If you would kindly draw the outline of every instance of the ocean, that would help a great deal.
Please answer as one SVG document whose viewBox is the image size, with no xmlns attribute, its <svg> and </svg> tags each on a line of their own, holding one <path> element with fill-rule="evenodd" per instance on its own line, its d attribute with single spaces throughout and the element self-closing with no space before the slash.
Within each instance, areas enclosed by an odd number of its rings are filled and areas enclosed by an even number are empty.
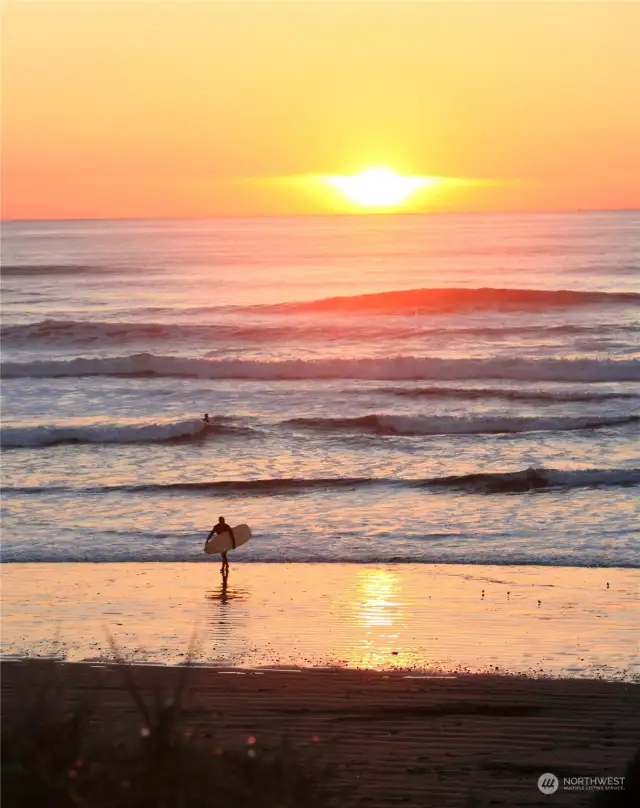
<svg viewBox="0 0 640 808">
<path fill-rule="evenodd" d="M 5 222 L 2 227 L 2 548 L 4 562 L 212 562 L 202 551 L 203 540 L 218 517 L 252 526 L 255 538 L 232 557 L 239 562 L 387 562 L 637 568 L 640 562 L 640 212 L 559 214 L 364 216 L 156 221 Z"/>
</svg>

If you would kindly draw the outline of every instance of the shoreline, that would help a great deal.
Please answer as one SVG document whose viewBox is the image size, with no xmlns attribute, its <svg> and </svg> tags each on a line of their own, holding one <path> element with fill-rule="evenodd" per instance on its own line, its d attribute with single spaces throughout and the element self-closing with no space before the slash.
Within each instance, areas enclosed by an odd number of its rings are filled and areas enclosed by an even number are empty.
<svg viewBox="0 0 640 808">
<path fill-rule="evenodd" d="M 271 566 L 296 566 L 310 565 L 368 567 L 378 566 L 391 567 L 435 567 L 440 568 L 457 567 L 511 569 L 568 570 L 637 571 L 640 575 L 640 565 L 553 564 L 514 562 L 502 563 L 478 561 L 460 561 L 452 560 L 442 561 L 395 559 L 373 560 L 345 559 L 333 560 L 321 558 L 315 559 L 239 559 L 232 559 L 234 567 L 256 566 L 260 565 Z M 94 566 L 128 564 L 161 565 L 170 564 L 189 565 L 214 564 L 219 561 L 218 556 L 210 557 L 184 559 L 100 560 L 82 559 L 12 560 L 3 562 L 4 567 L 14 566 L 47 565 L 96 565 Z"/>
<path fill-rule="evenodd" d="M 64 655 L 53 654 L 38 656 L 0 656 L 0 669 L 5 665 L 27 665 L 52 664 L 97 670 L 116 668 L 120 663 L 139 671 L 174 670 L 204 671 L 223 676 L 260 676 L 266 674 L 289 674 L 322 673 L 333 674 L 352 673 L 362 675 L 374 674 L 386 679 L 437 681 L 441 680 L 470 681 L 476 679 L 525 682 L 529 681 L 597 684 L 640 686 L 640 681 L 636 680 L 579 677 L 548 673 L 526 672 L 518 673 L 504 672 L 499 669 L 473 672 L 461 670 L 434 672 L 418 668 L 390 668 L 376 669 L 322 665 L 309 666 L 281 665 L 247 667 L 218 665 L 204 661 L 184 661 L 173 664 L 153 661 L 132 661 L 124 656 L 119 658 L 110 653 L 95 659 L 68 660 Z"/>
<path fill-rule="evenodd" d="M 638 749 L 640 726 L 640 685 L 618 682 L 536 679 L 478 674 L 439 678 L 407 677 L 399 672 L 307 669 L 288 676 L 286 671 L 225 672 L 195 667 L 188 671 L 185 722 L 192 732 L 214 733 L 215 742 L 226 748 L 247 749 L 248 739 L 255 738 L 255 750 L 274 749 L 286 734 L 294 752 L 311 750 L 324 767 L 326 779 L 321 782 L 334 806 L 371 806 L 379 808 L 400 804 L 417 807 L 543 806 L 550 800 L 537 787 L 538 776 L 549 771 L 560 777 L 624 777 L 631 759 Z M 138 733 L 141 722 L 117 665 L 57 663 L 57 682 L 71 703 L 94 698 L 99 705 L 95 721 L 115 727 L 131 724 Z M 1 662 L 3 715 L 11 718 L 25 693 L 34 698 L 45 680 L 51 682 L 51 661 Z M 134 665 L 127 668 L 139 692 L 147 699 L 174 692 L 181 677 L 181 668 Z M 594 794 L 562 788 L 552 797 L 554 806 L 592 806 Z"/>
<path fill-rule="evenodd" d="M 243 669 L 278 668 L 339 668 L 440 674 L 485 673 L 640 682 L 640 654 L 636 633 L 640 618 L 640 571 L 623 569 L 401 564 L 279 564 L 254 562 L 233 564 L 226 586 L 222 583 L 218 563 L 147 563 L 39 564 L 3 564 L 3 658 L 48 657 L 54 651 L 72 661 L 104 662 L 110 656 L 109 634 L 130 662 L 166 665 L 183 665 L 195 640 L 194 663 L 215 668 Z"/>
</svg>

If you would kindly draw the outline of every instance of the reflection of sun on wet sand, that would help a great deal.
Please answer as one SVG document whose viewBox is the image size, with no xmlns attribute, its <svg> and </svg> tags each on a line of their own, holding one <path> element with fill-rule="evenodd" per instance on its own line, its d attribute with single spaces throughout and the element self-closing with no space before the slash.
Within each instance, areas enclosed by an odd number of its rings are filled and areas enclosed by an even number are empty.
<svg viewBox="0 0 640 808">
<path fill-rule="evenodd" d="M 4 578 L 3 653 L 23 655 L 50 652 L 56 629 L 69 659 L 105 659 L 109 642 L 97 642 L 107 624 L 125 655 L 145 662 L 182 663 L 194 625 L 199 628 L 189 707 L 202 728 L 217 713 L 215 728 L 223 743 L 242 743 L 254 736 L 266 744 L 275 743 L 284 730 L 302 747 L 316 737 L 334 776 L 332 786 L 341 806 L 362 805 L 387 808 L 406 798 L 408 805 L 463 806 L 470 792 L 487 794 L 505 806 L 536 804 L 538 775 L 547 771 L 585 776 L 622 776 L 638 741 L 640 694 L 640 667 L 637 654 L 638 573 L 632 570 L 590 570 L 407 565 L 235 564 L 228 578 L 220 578 L 216 564 L 44 565 L 14 565 Z M 99 666 L 68 665 L 64 676 L 72 691 L 90 692 L 108 683 L 111 711 L 130 710 L 120 678 Z M 29 682 L 36 663 L 4 663 L 3 698 L 10 699 L 18 682 Z M 135 669 L 136 680 L 149 689 L 159 678 L 170 689 L 178 668 L 160 667 Z M 463 674 L 459 671 L 541 672 L 580 678 L 552 680 Z M 568 791 L 553 804 L 574 806 Z M 628 680 L 622 682 L 590 681 L 596 677 Z M 342 670 L 319 670 L 309 666 L 335 666 Z"/>
<path fill-rule="evenodd" d="M 397 599 L 402 585 L 396 572 L 388 569 L 374 568 L 361 568 L 356 571 L 353 590 L 342 591 L 331 608 L 344 613 L 345 622 L 355 630 L 353 641 L 346 643 L 337 653 L 348 666 L 367 668 L 378 668 L 386 663 L 393 654 L 398 635 L 393 628 L 403 621 L 402 603 Z"/>
<path fill-rule="evenodd" d="M 369 628 L 391 626 L 398 617 L 396 600 L 398 587 L 397 575 L 392 571 L 381 569 L 366 569 L 358 570 L 358 582 L 361 587 L 362 601 L 351 601 L 354 611 L 363 625 Z"/>
<path fill-rule="evenodd" d="M 216 564 L 120 564 L 115 565 L 15 564 L 3 576 L 3 653 L 21 656 L 48 653 L 57 632 L 70 660 L 97 659 L 109 652 L 103 627 L 109 627 L 124 652 L 146 662 L 181 663 L 194 627 L 199 628 L 198 661 L 248 667 L 279 665 L 334 665 L 377 669 L 414 668 L 436 672 L 459 670 L 471 672 L 493 671 L 591 677 L 640 679 L 636 629 L 639 619 L 637 570 L 514 567 L 502 568 L 464 566 L 311 564 L 234 564 L 225 587 Z"/>
</svg>

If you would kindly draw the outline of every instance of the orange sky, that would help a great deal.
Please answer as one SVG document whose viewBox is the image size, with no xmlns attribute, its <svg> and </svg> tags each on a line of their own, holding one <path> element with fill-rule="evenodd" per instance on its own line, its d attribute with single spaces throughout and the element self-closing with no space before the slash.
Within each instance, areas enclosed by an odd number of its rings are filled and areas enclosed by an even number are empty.
<svg viewBox="0 0 640 808">
<path fill-rule="evenodd" d="M 323 212 L 331 209 L 331 199 L 295 177 L 356 172 L 370 165 L 386 165 L 402 173 L 485 180 L 421 195 L 420 210 L 518 210 L 640 208 L 640 2 L 410 2 L 331 2 L 327 0 L 272 2 L 47 2 L 8 0 L 3 6 L 2 218 L 60 218 L 190 216 Z"/>
</svg>

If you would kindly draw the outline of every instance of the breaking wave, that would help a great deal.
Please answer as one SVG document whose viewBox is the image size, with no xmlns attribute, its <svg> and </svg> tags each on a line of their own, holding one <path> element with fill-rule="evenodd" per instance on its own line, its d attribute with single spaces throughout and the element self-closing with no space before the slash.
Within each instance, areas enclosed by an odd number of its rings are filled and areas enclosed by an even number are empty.
<svg viewBox="0 0 640 808">
<path fill-rule="evenodd" d="M 326 431 L 335 431 L 339 430 L 370 433 L 381 435 L 403 435 L 407 436 L 430 435 L 522 433 L 536 431 L 564 431 L 585 430 L 625 425 L 640 422 L 640 415 L 613 417 L 609 416 L 569 417 L 477 417 L 435 416 L 422 417 L 397 415 L 372 414 L 358 417 L 344 418 L 296 418 L 284 423 L 291 425 Z"/>
<path fill-rule="evenodd" d="M 601 305 L 640 304 L 640 293 L 612 293 L 589 291 L 496 288 L 460 288 L 425 288 L 335 297 L 311 301 L 296 302 L 264 307 L 273 310 L 293 312 L 376 312 L 400 314 L 417 314 L 431 312 L 452 312 L 468 310 L 504 310 L 566 308 Z"/>
<path fill-rule="evenodd" d="M 448 476 L 423 481 L 423 486 L 437 488 L 458 489 L 475 493 L 514 493 L 548 489 L 590 487 L 628 487 L 640 485 L 640 469 L 599 469 L 563 470 L 539 468 L 529 468 L 521 471 L 498 473 L 482 473 Z"/>
<path fill-rule="evenodd" d="M 492 434 L 514 434 L 542 431 L 577 431 L 623 426 L 639 422 L 640 415 L 619 416 L 545 417 L 502 417 L 410 416 L 390 414 L 371 414 L 358 417 L 330 418 L 295 418 L 281 422 L 280 426 L 286 428 L 302 428 L 327 432 L 345 432 L 385 436 L 472 435 Z M 65 444 L 120 444 L 161 443 L 191 440 L 205 440 L 222 436 L 249 436 L 259 434 L 259 429 L 244 425 L 229 418 L 219 418 L 206 425 L 200 418 L 170 422 L 150 423 L 54 426 L 4 427 L 0 430 L 0 445 L 5 449 L 39 448 Z M 308 481 L 292 479 L 284 482 L 291 488 L 305 488 Z M 270 485 L 269 482 L 249 481 L 245 483 L 247 491 Z M 181 483 L 175 485 L 186 490 L 203 485 L 199 483 Z M 352 485 L 354 481 L 346 481 L 344 486 Z M 330 486 L 335 487 L 336 483 L 332 478 Z M 215 484 L 223 487 L 226 483 Z"/>
<path fill-rule="evenodd" d="M 159 423 L 145 423 L 121 425 L 39 426 L 22 428 L 18 427 L 3 427 L 0 433 L 0 443 L 3 448 L 33 448 L 51 446 L 61 444 L 112 444 L 159 443 L 208 437 L 212 435 L 229 434 L 252 431 L 250 429 L 234 425 L 227 419 L 215 420 L 207 426 L 201 419 L 189 419 L 179 421 Z"/>
<path fill-rule="evenodd" d="M 96 486 L 83 488 L 64 486 L 30 487 L 17 487 L 4 489 L 7 494 L 34 494 L 77 493 L 92 494 L 133 493 L 152 494 L 177 493 L 219 495 L 226 497 L 243 496 L 285 496 L 335 490 L 351 490 L 381 486 L 412 489 L 455 490 L 478 494 L 516 493 L 554 489 L 589 487 L 630 487 L 640 485 L 640 469 L 591 469 L 569 470 L 538 468 L 529 468 L 520 471 L 476 473 L 420 479 L 376 478 L 318 478 L 306 479 L 294 478 L 181 482 L 162 484 L 151 483 L 135 485 Z"/>
<path fill-rule="evenodd" d="M 497 379 L 527 381 L 590 382 L 640 381 L 640 359 L 533 359 L 529 358 L 449 359 L 430 357 L 400 356 L 385 358 L 331 358 L 311 360 L 296 359 L 277 361 L 243 360 L 236 359 L 222 360 L 199 358 L 186 358 L 141 353 L 133 355 L 109 358 L 82 358 L 26 362 L 4 362 L 1 369 L 3 378 L 48 378 L 93 376 L 186 377 L 216 379 L 300 380 L 309 379 L 360 379 L 410 381 L 434 379 L 441 380 Z"/>
</svg>

